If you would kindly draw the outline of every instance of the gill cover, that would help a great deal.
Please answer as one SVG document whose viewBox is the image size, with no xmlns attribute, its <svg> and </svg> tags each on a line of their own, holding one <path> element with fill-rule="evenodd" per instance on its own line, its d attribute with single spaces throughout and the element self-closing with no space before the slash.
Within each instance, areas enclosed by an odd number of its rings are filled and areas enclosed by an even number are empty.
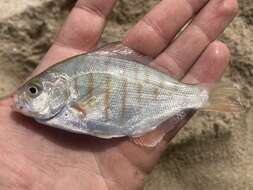
<svg viewBox="0 0 253 190">
<path fill-rule="evenodd" d="M 45 76 L 45 79 L 42 79 L 43 87 L 46 92 L 48 95 L 48 106 L 49 112 L 47 117 L 42 119 L 49 119 L 53 117 L 61 111 L 66 104 L 68 100 L 69 96 L 69 90 L 66 78 L 56 73 L 50 73 Z"/>
</svg>

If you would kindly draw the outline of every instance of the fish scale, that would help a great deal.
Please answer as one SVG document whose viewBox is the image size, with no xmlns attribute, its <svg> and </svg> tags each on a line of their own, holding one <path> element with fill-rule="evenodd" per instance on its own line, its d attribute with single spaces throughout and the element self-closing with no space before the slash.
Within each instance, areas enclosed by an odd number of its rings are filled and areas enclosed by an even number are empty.
<svg viewBox="0 0 253 190">
<path fill-rule="evenodd" d="M 209 86 L 203 85 L 190 85 L 184 84 L 163 73 L 156 70 L 146 65 L 147 61 L 146 58 L 134 51 L 120 44 L 112 44 L 93 52 L 73 57 L 51 67 L 39 75 L 30 80 L 22 87 L 18 91 L 16 97 L 16 106 L 19 112 L 36 119 L 39 123 L 76 133 L 86 134 L 104 138 L 122 137 L 123 136 L 136 137 L 144 135 L 158 128 L 163 121 L 175 118 L 182 119 L 182 115 L 187 110 L 192 109 L 196 110 L 210 104 L 210 110 L 226 110 L 230 108 L 235 110 L 238 106 L 224 98 L 224 92 L 231 92 L 230 88 L 216 88 L 215 97 L 209 98 Z M 32 93 L 37 91 L 37 95 Z M 215 102 L 209 102 L 210 99 Z M 33 91 L 29 91 L 32 87 Z"/>
<path fill-rule="evenodd" d="M 106 58 L 104 62 L 102 57 L 89 56 L 87 57 L 80 57 L 84 60 L 79 59 L 87 64 L 81 68 L 85 71 L 89 71 L 87 76 L 89 76 L 91 72 L 94 77 L 94 86 L 106 86 L 105 82 L 108 75 L 115 77 L 112 81 L 117 81 L 112 84 L 118 87 L 119 90 L 114 90 L 113 93 L 115 95 L 110 98 L 110 108 L 115 111 L 111 114 L 113 115 L 112 121 L 117 125 L 111 125 L 117 128 L 125 128 L 129 125 L 130 126 L 136 124 L 136 121 L 143 120 L 142 122 L 144 126 L 141 128 L 145 128 L 145 124 L 148 131 L 149 125 L 146 124 L 150 123 L 149 119 L 140 119 L 142 118 L 149 117 L 149 115 L 144 113 L 149 113 L 153 114 L 154 112 L 159 115 L 165 114 L 165 109 L 167 112 L 169 106 L 162 106 L 165 108 L 156 110 L 153 106 L 159 108 L 161 103 L 164 105 L 168 105 L 170 97 L 164 98 L 155 104 L 156 103 L 152 103 L 156 98 L 157 95 L 153 93 L 162 82 L 161 78 L 161 72 L 157 77 L 156 75 L 152 78 L 152 82 L 158 86 L 149 86 L 150 79 L 150 75 L 157 73 L 150 68 L 146 69 L 143 65 L 138 64 L 124 60 L 120 60 L 115 58 Z M 137 88 L 140 83 L 143 85 L 142 94 L 135 93 Z M 143 97 L 144 103 L 139 105 L 136 101 L 140 96 Z M 94 90 L 94 94 L 103 94 L 102 90 L 98 89 Z M 101 115 L 106 115 L 106 113 L 102 112 L 104 109 L 103 104 L 101 109 Z M 135 78 L 138 82 L 131 82 L 129 81 Z M 87 92 L 85 92 L 81 98 L 82 99 L 86 96 Z M 138 73 L 131 68 L 138 68 Z M 82 81 L 82 77 L 78 76 L 76 78 Z M 134 115 L 138 115 L 139 119 L 134 118 L 133 119 Z M 147 104 L 153 104 L 151 109 Z M 82 89 L 82 86 L 75 88 Z M 127 73 L 127 77 L 123 74 Z M 138 109 L 134 109 L 134 107 L 138 107 Z M 139 113 L 135 112 L 139 109 Z M 84 78 L 86 73 L 83 73 Z M 86 82 L 81 82 L 82 85 Z M 164 92 L 164 89 L 159 90 Z M 101 73 L 98 75 L 95 73 Z M 102 63 L 104 65 L 99 65 Z M 169 77 L 166 76 L 168 80 Z M 77 74 L 80 75 L 80 72 Z"/>
<path fill-rule="evenodd" d="M 89 110 L 83 109 L 89 113 L 83 125 L 81 120 L 78 130 L 81 130 L 85 133 L 88 128 L 86 121 L 97 119 L 96 123 L 101 123 L 105 122 L 115 134 L 109 134 L 113 136 L 128 135 L 140 135 L 136 132 L 136 128 L 140 131 L 145 132 L 155 127 L 154 122 L 157 126 L 161 121 L 161 115 L 163 117 L 175 114 L 180 106 L 178 105 L 171 109 L 171 102 L 178 102 L 177 98 L 182 99 L 188 97 L 180 96 L 178 97 L 172 96 L 168 89 L 174 90 L 175 86 L 184 85 L 179 83 L 170 77 L 153 69 L 137 63 L 112 57 L 88 55 L 75 57 L 75 61 L 68 60 L 51 68 L 50 72 L 59 73 L 64 73 L 69 79 L 68 84 L 76 91 L 71 93 L 77 94 L 77 99 L 72 100 L 68 106 L 71 107 L 73 103 L 85 101 L 93 97 L 99 101 L 92 105 L 87 106 Z M 99 134 L 104 132 L 104 127 L 96 126 L 95 133 Z M 49 125 L 58 126 L 59 119 L 48 121 Z M 108 86 L 107 81 L 110 77 L 112 89 L 107 89 Z M 80 120 L 74 111 L 71 115 L 76 120 Z M 186 91 L 185 87 L 184 90 L 178 91 L 178 94 Z M 106 97 L 108 91 L 111 91 L 109 97 Z M 132 68 L 137 68 L 138 72 Z M 94 110 L 91 106 L 95 106 Z M 105 106 L 105 101 L 108 105 Z M 92 126 L 94 127 L 93 121 Z M 168 82 L 170 80 L 173 82 Z M 86 103 L 84 103 L 84 108 Z"/>
</svg>

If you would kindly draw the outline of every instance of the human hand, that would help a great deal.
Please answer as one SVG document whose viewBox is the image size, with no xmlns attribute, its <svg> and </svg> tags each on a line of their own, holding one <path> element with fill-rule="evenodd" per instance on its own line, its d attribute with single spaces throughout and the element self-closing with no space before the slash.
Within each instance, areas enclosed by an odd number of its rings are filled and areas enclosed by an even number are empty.
<svg viewBox="0 0 253 190">
<path fill-rule="evenodd" d="M 9 98 L 0 102 L 0 185 L 2 190 L 11 189 L 91 189 L 137 189 L 143 186 L 143 179 L 151 170 L 166 148 L 168 143 L 176 134 L 187 120 L 191 117 L 192 113 L 174 127 L 162 142 L 155 148 L 149 149 L 135 145 L 125 138 L 119 139 L 105 140 L 87 136 L 72 134 L 40 125 L 31 119 L 12 112 L 11 105 L 13 101 Z M 181 1 L 163 0 L 130 31 L 123 41 L 124 44 L 144 54 L 155 58 L 152 66 L 186 83 L 213 82 L 219 80 L 229 60 L 229 51 L 224 44 L 215 40 L 237 13 L 237 5 L 236 0 L 212 0 L 208 1 L 198 0 L 187 0 Z M 70 15 L 57 39 L 37 69 L 34 74 L 38 73 L 51 65 L 69 57 L 95 49 L 99 40 L 107 17 L 115 3 L 115 0 L 79 0 Z M 193 21 L 184 32 L 179 35 L 176 40 L 173 40 L 175 36 L 192 16 Z"/>
</svg>

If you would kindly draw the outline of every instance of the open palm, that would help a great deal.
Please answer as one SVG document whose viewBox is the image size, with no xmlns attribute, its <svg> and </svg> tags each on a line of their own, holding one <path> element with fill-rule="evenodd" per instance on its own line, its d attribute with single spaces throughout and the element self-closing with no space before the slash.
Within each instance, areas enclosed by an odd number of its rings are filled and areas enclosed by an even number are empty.
<svg viewBox="0 0 253 190">
<path fill-rule="evenodd" d="M 13 100 L 9 98 L 0 102 L 0 185 L 2 190 L 9 189 L 91 189 L 129 189 L 134 190 L 142 187 L 144 178 L 151 170 L 160 156 L 166 148 L 168 141 L 172 139 L 193 113 L 189 113 L 187 117 L 176 125 L 156 148 L 150 149 L 136 146 L 125 138 L 120 139 L 104 140 L 81 135 L 71 134 L 37 124 L 31 119 L 12 112 L 11 105 Z M 151 64 L 155 68 L 167 73 L 186 83 L 213 82 L 219 80 L 229 60 L 229 51 L 224 44 L 216 40 L 237 13 L 237 0 L 183 0 L 179 1 L 163 0 L 151 11 L 128 33 L 123 42 L 127 46 L 155 59 Z M 57 39 L 34 73 L 38 73 L 63 59 L 95 49 L 105 25 L 107 15 L 111 12 L 116 0 L 79 0 L 70 14 Z M 190 19 L 193 19 L 186 30 L 177 35 Z"/>
</svg>

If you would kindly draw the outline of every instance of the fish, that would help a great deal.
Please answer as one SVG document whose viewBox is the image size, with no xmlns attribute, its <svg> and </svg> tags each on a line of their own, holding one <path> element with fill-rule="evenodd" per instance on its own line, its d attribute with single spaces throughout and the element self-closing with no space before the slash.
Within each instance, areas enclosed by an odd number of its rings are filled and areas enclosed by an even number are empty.
<svg viewBox="0 0 253 190">
<path fill-rule="evenodd" d="M 239 103 L 230 97 L 235 88 L 227 85 L 201 84 L 185 84 L 164 73 L 157 70 L 149 66 L 152 61 L 152 59 L 137 52 L 127 47 L 120 43 L 111 43 L 100 48 L 95 51 L 83 54 L 70 58 L 52 66 L 43 72 L 29 80 L 16 91 L 15 96 L 15 111 L 27 116 L 34 118 L 37 122 L 48 126 L 74 133 L 89 135 L 106 139 L 125 137 L 131 138 L 135 143 L 143 146 L 152 147 L 156 146 L 164 137 L 164 131 L 153 136 L 153 138 L 144 138 L 149 134 L 161 129 L 161 125 L 164 121 L 172 119 L 179 120 L 183 118 L 186 110 L 203 110 L 228 112 L 239 111 L 240 107 Z"/>
</svg>

